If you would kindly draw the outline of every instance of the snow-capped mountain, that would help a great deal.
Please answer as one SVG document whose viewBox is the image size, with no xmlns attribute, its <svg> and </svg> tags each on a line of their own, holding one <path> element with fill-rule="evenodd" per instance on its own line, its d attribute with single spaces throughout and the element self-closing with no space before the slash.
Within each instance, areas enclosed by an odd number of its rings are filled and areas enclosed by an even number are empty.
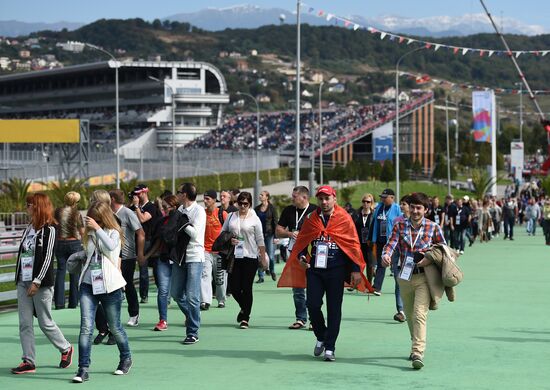
<svg viewBox="0 0 550 390">
<path fill-rule="evenodd" d="M 45 30 L 59 31 L 66 27 L 69 30 L 74 30 L 84 25 L 84 23 L 68 22 L 63 21 L 55 23 L 30 23 L 11 20 L 0 21 L 0 36 L 5 36 L 14 37 L 27 35 L 33 32 Z"/>
<path fill-rule="evenodd" d="M 348 16 L 348 19 L 365 26 L 371 26 L 388 31 L 405 34 L 440 37 L 447 36 L 462 36 L 486 32 L 493 32 L 492 27 L 486 15 L 482 13 L 457 16 L 437 16 L 422 18 L 411 18 L 396 16 L 383 16 L 375 18 L 367 18 L 358 15 Z M 286 10 L 278 8 L 264 8 L 253 5 L 246 4 L 223 8 L 208 8 L 192 13 L 179 13 L 165 18 L 169 20 L 187 22 L 206 30 L 216 31 L 228 28 L 255 28 L 263 25 L 285 23 L 295 24 L 296 20 L 295 10 Z M 536 35 L 547 33 L 548 29 L 538 25 L 529 25 L 512 18 L 497 18 L 496 23 L 508 34 Z M 334 19 L 328 22 L 323 18 L 318 17 L 304 8 L 302 12 L 302 22 L 314 25 L 329 25 L 334 24 Z"/>
</svg>

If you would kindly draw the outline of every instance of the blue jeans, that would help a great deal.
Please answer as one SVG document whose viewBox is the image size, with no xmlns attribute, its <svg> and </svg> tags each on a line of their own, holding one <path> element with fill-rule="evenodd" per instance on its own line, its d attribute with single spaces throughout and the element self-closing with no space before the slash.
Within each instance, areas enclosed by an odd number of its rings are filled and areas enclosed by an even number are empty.
<svg viewBox="0 0 550 390">
<path fill-rule="evenodd" d="M 57 267 L 54 291 L 54 301 L 56 309 L 65 307 L 65 285 L 66 263 L 69 256 L 83 249 L 82 245 L 80 240 L 58 240 L 55 250 L 55 255 L 57 259 Z M 69 301 L 69 308 L 76 308 L 78 304 L 78 275 L 74 274 L 70 274 Z"/>
<path fill-rule="evenodd" d="M 462 228 L 458 229 L 456 227 L 454 231 L 455 241 L 455 249 L 460 251 L 464 251 L 465 243 L 466 228 Z"/>
<path fill-rule="evenodd" d="M 170 290 L 171 279 L 172 271 L 172 265 L 169 261 L 165 261 L 158 259 L 155 262 L 153 267 L 154 275 L 157 285 L 157 303 L 159 315 L 159 320 L 167 320 L 167 313 Z"/>
<path fill-rule="evenodd" d="M 296 320 L 299 320 L 306 323 L 308 318 L 307 312 L 306 289 L 302 288 L 293 288 L 293 300 L 294 300 Z"/>
<path fill-rule="evenodd" d="M 395 281 L 395 290 L 396 308 L 398 312 L 402 312 L 404 310 L 403 307 L 403 303 L 400 292 L 400 288 L 398 283 L 399 267 L 399 260 L 400 256 L 398 251 L 394 251 L 394 253 L 392 257 L 392 262 L 391 266 Z"/>
<path fill-rule="evenodd" d="M 266 252 L 269 258 L 269 269 L 270 273 L 274 273 L 275 271 L 274 269 L 275 265 L 274 248 L 275 250 L 273 241 L 274 237 L 275 236 L 272 235 L 264 237 Z M 258 272 L 258 276 L 261 280 L 262 279 L 264 278 L 265 272 L 259 269 Z"/>
<path fill-rule="evenodd" d="M 203 264 L 202 262 L 193 262 L 191 263 L 185 263 L 180 266 L 176 263 L 172 265 L 171 288 L 171 295 L 178 305 L 185 316 L 187 326 L 186 335 L 198 337 L 198 331 L 200 327 L 200 310 L 201 288 L 201 279 Z"/>
<path fill-rule="evenodd" d="M 101 302 L 105 312 L 111 333 L 114 335 L 119 351 L 119 357 L 120 361 L 131 357 L 127 334 L 121 324 L 120 318 L 121 314 L 122 294 L 122 288 L 107 294 L 93 295 L 91 284 L 82 283 L 80 286 L 80 297 L 81 319 L 79 341 L 79 367 L 90 367 L 92 338 L 94 329 L 94 319 L 99 302 Z"/>
<path fill-rule="evenodd" d="M 530 234 L 535 235 L 536 231 L 537 224 L 537 220 L 534 218 L 529 218 L 527 221 L 526 228 L 527 234 Z"/>
<path fill-rule="evenodd" d="M 378 243 L 376 245 L 376 269 L 373 287 L 375 291 L 381 291 L 386 271 L 386 267 L 383 267 L 381 262 L 382 252 L 384 244 Z"/>
</svg>

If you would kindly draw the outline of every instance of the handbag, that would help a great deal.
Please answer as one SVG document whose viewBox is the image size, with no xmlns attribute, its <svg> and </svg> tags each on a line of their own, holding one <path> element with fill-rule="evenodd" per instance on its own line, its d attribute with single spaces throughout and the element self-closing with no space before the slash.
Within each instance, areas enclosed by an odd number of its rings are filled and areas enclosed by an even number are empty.
<svg viewBox="0 0 550 390">
<path fill-rule="evenodd" d="M 86 259 L 86 252 L 87 251 L 83 250 L 82 251 L 76 252 L 69 256 L 66 263 L 66 267 L 69 274 L 76 275 L 80 275 L 82 268 L 83 263 Z"/>
</svg>

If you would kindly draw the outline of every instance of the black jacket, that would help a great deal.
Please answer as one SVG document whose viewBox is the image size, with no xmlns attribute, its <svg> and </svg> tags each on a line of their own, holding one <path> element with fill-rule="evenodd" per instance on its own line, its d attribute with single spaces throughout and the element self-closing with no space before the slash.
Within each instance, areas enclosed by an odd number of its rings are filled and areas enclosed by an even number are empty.
<svg viewBox="0 0 550 390">
<path fill-rule="evenodd" d="M 159 230 L 160 236 L 163 240 L 170 254 L 170 259 L 180 265 L 186 262 L 186 252 L 190 237 L 184 230 L 186 226 L 190 225 L 188 216 L 174 209 L 170 214 L 166 222 Z"/>
<path fill-rule="evenodd" d="M 55 252 L 56 236 L 56 228 L 52 225 L 46 224 L 41 229 L 36 232 L 35 241 L 35 249 L 33 265 L 33 281 L 37 280 L 41 282 L 40 287 L 50 287 L 54 285 L 55 277 L 53 267 L 53 256 Z M 21 279 L 21 257 L 23 249 L 23 244 L 30 230 L 31 226 L 30 224 L 25 230 L 19 247 L 16 266 L 15 279 L 16 284 Z"/>
<path fill-rule="evenodd" d="M 268 203 L 268 208 L 267 206 L 266 213 L 265 226 L 262 226 L 263 230 L 264 237 L 274 236 L 276 227 L 278 220 L 277 215 L 277 211 L 272 203 Z M 261 209 L 261 204 L 254 208 L 257 214 Z"/>
</svg>

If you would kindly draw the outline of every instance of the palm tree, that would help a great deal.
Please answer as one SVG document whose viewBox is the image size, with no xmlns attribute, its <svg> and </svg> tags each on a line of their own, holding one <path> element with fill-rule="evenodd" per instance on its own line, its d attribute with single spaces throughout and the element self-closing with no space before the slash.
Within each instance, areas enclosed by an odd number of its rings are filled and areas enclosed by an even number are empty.
<svg viewBox="0 0 550 390">
<path fill-rule="evenodd" d="M 57 207 L 63 206 L 64 202 L 64 198 L 67 193 L 71 191 L 77 192 L 81 194 L 84 201 L 80 206 L 86 207 L 86 191 L 85 184 L 88 179 L 78 179 L 73 177 L 63 181 L 62 179 L 59 183 L 53 182 L 47 183 L 41 182 L 40 184 L 44 185 L 49 187 L 49 194 L 53 204 Z"/>
<path fill-rule="evenodd" d="M 474 187 L 474 192 L 476 199 L 483 199 L 488 191 L 492 186 L 494 184 L 496 184 L 498 177 L 491 177 L 485 170 L 474 169 L 472 172 L 472 183 Z"/>
<path fill-rule="evenodd" d="M 5 194 L 13 203 L 15 207 L 15 211 L 22 211 L 25 209 L 27 192 L 31 184 L 31 180 L 25 179 L 14 178 L 10 178 L 8 182 L 2 183 L 2 190 Z"/>
</svg>

